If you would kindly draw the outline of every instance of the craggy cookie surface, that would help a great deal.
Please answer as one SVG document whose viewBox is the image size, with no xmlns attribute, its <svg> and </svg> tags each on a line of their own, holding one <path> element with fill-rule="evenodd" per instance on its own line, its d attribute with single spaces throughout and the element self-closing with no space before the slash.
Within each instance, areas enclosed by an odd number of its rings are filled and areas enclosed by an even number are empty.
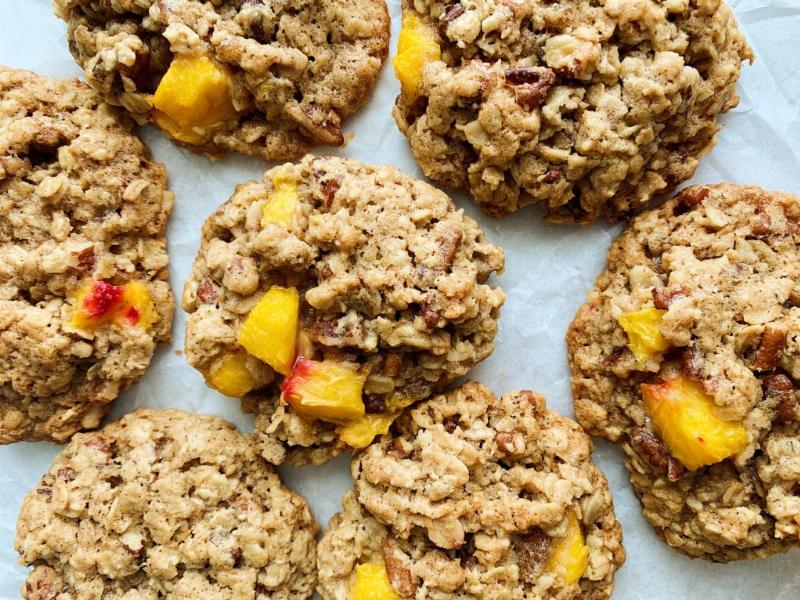
<svg viewBox="0 0 800 600">
<path fill-rule="evenodd" d="M 414 155 L 428 178 L 450 187 L 468 189 L 486 214 L 502 217 L 529 203 L 541 204 L 550 220 L 589 223 L 602 216 L 613 220 L 643 208 L 654 194 L 667 192 L 693 175 L 699 157 L 713 146 L 718 128 L 716 116 L 738 104 L 735 86 L 742 61 L 753 57 L 728 6 L 720 0 L 480 0 L 404 0 L 406 35 L 401 34 L 396 70 L 404 87 L 395 109 L 396 122 L 409 139 Z"/>
<path fill-rule="evenodd" d="M 308 157 L 298 164 L 287 164 L 267 172 L 262 182 L 246 182 L 204 225 L 202 243 L 183 297 L 183 307 L 191 313 L 187 323 L 186 352 L 189 363 L 204 373 L 210 384 L 230 396 L 247 396 L 245 406 L 257 412 L 256 431 L 265 457 L 272 462 L 322 462 L 350 446 L 363 447 L 388 426 L 399 410 L 463 375 L 492 351 L 503 292 L 486 283 L 491 274 L 504 268 L 503 252 L 485 239 L 477 224 L 457 210 L 447 195 L 392 168 L 367 166 L 352 160 Z M 283 400 L 279 400 L 274 383 L 276 371 L 283 377 Z"/>
<path fill-rule="evenodd" d="M 174 301 L 166 280 L 167 258 L 164 233 L 173 198 L 166 188 L 165 167 L 151 161 L 149 151 L 135 135 L 132 121 L 101 101 L 89 87 L 75 80 L 57 81 L 28 72 L 0 67 L 0 443 L 37 439 L 63 441 L 78 430 L 97 427 L 113 400 L 142 374 L 150 362 L 156 344 L 169 338 Z"/>
<path fill-rule="evenodd" d="M 770 554 L 797 544 L 800 531 L 800 414 L 797 393 L 800 370 L 800 199 L 790 195 L 747 186 L 721 185 L 690 187 L 659 209 L 637 217 L 611 247 L 607 267 L 572 324 L 568 339 L 576 413 L 582 425 L 591 433 L 619 443 L 625 451 L 632 482 L 650 522 L 669 544 L 684 553 L 720 561 Z"/>
<path fill-rule="evenodd" d="M 257 454 L 251 442 L 222 419 L 170 410 L 141 409 L 93 434 L 77 434 L 23 503 L 17 527 L 16 547 L 23 562 L 33 567 L 22 594 L 28 600 L 87 597 L 110 598 L 156 598 L 167 590 L 170 598 L 256 598 L 305 599 L 311 596 L 315 582 L 315 523 L 304 498 L 283 486 L 277 474 Z"/>
<path fill-rule="evenodd" d="M 154 122 L 174 138 L 210 155 L 234 152 L 257 155 L 269 160 L 299 159 L 313 144 L 343 145 L 342 121 L 365 103 L 388 51 L 389 19 L 385 0 L 230 0 L 210 2 L 195 0 L 126 0 L 110 2 L 87 0 L 56 0 L 56 13 L 67 22 L 70 50 L 86 73 L 87 80 L 112 104 L 124 106 L 139 123 Z"/>
<path fill-rule="evenodd" d="M 548 410 L 542 397 L 532 392 L 512 392 L 499 399 L 478 383 L 467 383 L 463 387 L 415 406 L 396 421 L 388 434 L 356 456 L 352 464 L 356 493 L 344 499 L 344 512 L 334 517 L 320 545 L 319 561 L 320 591 L 324 599 L 358 600 L 357 591 L 369 570 L 384 569 L 392 588 L 400 597 L 422 599 L 470 598 L 526 599 L 609 598 L 615 572 L 624 560 L 620 524 L 616 521 L 605 476 L 590 462 L 591 440 L 575 423 Z"/>
</svg>

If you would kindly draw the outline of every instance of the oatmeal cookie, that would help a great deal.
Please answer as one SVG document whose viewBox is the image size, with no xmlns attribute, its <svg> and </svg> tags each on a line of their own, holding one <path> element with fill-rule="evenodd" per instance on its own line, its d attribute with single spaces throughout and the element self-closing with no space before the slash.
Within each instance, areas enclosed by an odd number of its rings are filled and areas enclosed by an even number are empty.
<svg viewBox="0 0 800 600">
<path fill-rule="evenodd" d="M 218 598 L 272 598 L 288 600 L 310 598 L 315 584 L 315 535 L 318 528 L 304 499 L 284 486 L 273 469 L 258 456 L 251 442 L 220 418 L 167 410 L 141 409 L 97 432 L 76 435 L 22 504 L 15 545 L 23 563 L 33 567 L 22 593 L 27 600 L 90 597 L 109 599 L 154 598 L 165 594 L 174 599 Z"/>
<path fill-rule="evenodd" d="M 98 98 L 88 86 L 76 80 L 58 81 L 26 71 L 0 67 L 0 443 L 42 439 L 64 441 L 77 431 L 98 427 L 111 402 L 145 372 L 157 344 L 169 340 L 174 301 L 167 282 L 166 223 L 174 198 L 166 189 L 166 168 L 152 161 L 148 149 L 135 135 L 133 122 Z"/>
<path fill-rule="evenodd" d="M 334 517 L 320 545 L 318 562 L 321 593 L 324 599 L 358 600 L 359 580 L 382 569 L 398 597 L 421 599 L 465 598 L 530 599 L 609 598 L 615 572 L 624 561 L 621 528 L 614 515 L 612 501 L 605 477 L 591 462 L 592 442 L 576 423 L 547 410 L 543 396 L 527 391 L 509 393 L 498 399 L 484 386 L 471 382 L 454 391 L 419 404 L 396 421 L 390 433 L 355 457 L 351 466 L 356 492 L 344 499 L 344 512 Z"/>
<path fill-rule="evenodd" d="M 390 22 L 385 0 L 300 0 L 228 0 L 205 2 L 198 0 L 122 0 L 111 2 L 91 0 L 55 0 L 56 14 L 68 24 L 69 49 L 86 74 L 87 80 L 109 103 L 123 107 L 141 124 L 153 122 L 171 137 L 196 151 L 218 156 L 234 152 L 260 156 L 268 160 L 295 160 L 316 144 L 343 146 L 342 121 L 362 106 L 370 94 L 388 52 Z"/>
<path fill-rule="evenodd" d="M 503 270 L 504 252 L 487 241 L 476 223 L 457 209 L 447 195 L 392 168 L 368 166 L 352 160 L 306 156 L 299 164 L 287 164 L 268 171 L 263 180 L 246 183 L 204 223 L 201 246 L 183 293 L 183 308 L 190 313 L 186 331 L 186 356 L 191 365 L 203 372 L 210 384 L 229 396 L 245 397 L 245 407 L 257 413 L 256 430 L 265 457 L 272 462 L 321 463 L 348 447 L 364 447 L 402 408 L 429 395 L 464 374 L 492 351 L 503 292 L 486 284 L 491 274 Z M 283 378 L 281 398 L 274 383 L 276 372 Z"/>
<path fill-rule="evenodd" d="M 735 88 L 742 62 L 754 59 L 729 7 L 720 0 L 457 0 L 404 0 L 404 21 L 395 68 L 403 87 L 393 113 L 426 177 L 455 189 L 468 189 L 483 212 L 499 218 L 532 203 L 541 205 L 551 221 L 590 223 L 601 217 L 615 220 L 645 207 L 654 194 L 666 193 L 693 175 L 700 157 L 713 147 L 719 126 L 715 118 L 738 104 Z"/>
<path fill-rule="evenodd" d="M 637 217 L 611 247 L 607 267 L 574 320 L 567 337 L 576 413 L 581 424 L 591 433 L 621 444 L 632 483 L 647 517 L 666 542 L 684 554 L 720 561 L 769 555 L 798 544 L 800 533 L 800 411 L 797 404 L 800 360 L 800 198 L 751 186 L 721 185 L 689 187 L 659 209 Z"/>
</svg>

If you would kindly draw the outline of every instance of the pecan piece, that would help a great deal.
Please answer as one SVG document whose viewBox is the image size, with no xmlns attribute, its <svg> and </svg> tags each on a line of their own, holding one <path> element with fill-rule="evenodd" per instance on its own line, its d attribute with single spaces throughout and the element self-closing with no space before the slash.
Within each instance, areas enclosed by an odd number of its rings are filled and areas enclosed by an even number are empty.
<svg viewBox="0 0 800 600">
<path fill-rule="evenodd" d="M 341 173 L 326 181 L 323 189 L 323 193 L 325 200 L 325 207 L 330 208 L 337 192 L 340 188 L 344 177 Z"/>
<path fill-rule="evenodd" d="M 403 363 L 403 358 L 402 354 L 388 353 L 385 358 L 382 370 L 383 374 L 389 377 L 395 377 L 399 375 L 402 369 Z"/>
<path fill-rule="evenodd" d="M 695 346 L 689 346 L 681 353 L 681 372 L 687 378 L 699 381 L 703 378 L 704 372 L 704 361 L 700 353 Z"/>
<path fill-rule="evenodd" d="M 298 103 L 287 106 L 284 111 L 291 119 L 310 135 L 313 141 L 334 146 L 343 146 L 344 138 L 340 126 L 340 117 L 332 110 L 325 112 L 316 105 L 307 103 L 302 104 Z"/>
<path fill-rule="evenodd" d="M 215 304 L 218 297 L 218 291 L 213 282 L 210 279 L 206 278 L 200 282 L 197 289 L 196 296 L 203 304 Z"/>
<path fill-rule="evenodd" d="M 505 70 L 505 81 L 515 87 L 515 94 L 518 104 L 530 110 L 534 109 L 539 107 L 556 81 L 556 74 L 552 69 L 544 67 L 514 67 Z"/>
<path fill-rule="evenodd" d="M 57 478 L 66 482 L 70 482 L 74 480 L 76 476 L 76 472 L 72 468 L 66 467 L 67 468 L 62 468 L 58 470 L 56 476 Z"/>
<path fill-rule="evenodd" d="M 417 588 L 417 584 L 408 568 L 401 557 L 403 553 L 398 548 L 391 544 L 387 543 L 383 548 L 383 557 L 387 573 L 391 586 L 397 591 L 400 596 L 407 597 L 412 597 L 416 594 Z"/>
<path fill-rule="evenodd" d="M 514 549 L 517 555 L 517 561 L 520 573 L 520 579 L 526 583 L 531 584 L 536 583 L 541 568 L 549 559 L 551 552 L 551 547 L 550 538 L 540 528 L 534 528 L 529 533 L 519 536 L 514 542 Z"/>
<path fill-rule="evenodd" d="M 447 433 L 453 433 L 458 426 L 459 418 L 460 420 L 460 415 L 453 415 L 446 417 L 443 421 L 443 427 Z"/>
<path fill-rule="evenodd" d="M 451 268 L 455 259 L 456 254 L 462 239 L 462 232 L 460 228 L 450 227 L 436 240 L 439 247 L 440 262 L 442 270 L 447 270 Z"/>
<path fill-rule="evenodd" d="M 672 481 L 679 479 L 685 474 L 685 467 L 676 459 L 670 456 L 665 444 L 657 437 L 653 433 L 642 427 L 634 427 L 628 432 L 631 446 L 635 451 L 646 459 L 655 468 L 666 471 L 668 478 Z"/>
<path fill-rule="evenodd" d="M 688 291 L 684 288 L 653 288 L 652 292 L 655 308 L 662 310 L 667 310 L 672 302 L 678 299 L 688 297 Z"/>
<path fill-rule="evenodd" d="M 464 6 L 460 4 L 451 4 L 453 5 L 446 6 L 439 18 L 438 29 L 440 35 L 444 40 L 448 39 L 447 30 L 450 24 L 459 17 L 464 14 L 465 10 Z"/>
<path fill-rule="evenodd" d="M 108 455 L 111 455 L 111 446 L 108 441 L 101 437 L 97 436 L 84 441 L 84 446 L 96 449 Z"/>
<path fill-rule="evenodd" d="M 563 172 L 559 169 L 551 169 L 546 172 L 541 181 L 545 184 L 553 184 L 559 181 L 563 176 Z"/>
<path fill-rule="evenodd" d="M 708 188 L 704 187 L 693 186 L 681 192 L 677 199 L 678 205 L 690 210 L 695 208 L 707 198 L 710 192 Z"/>
<path fill-rule="evenodd" d="M 784 374 L 775 374 L 769 376 L 762 380 L 762 387 L 765 397 L 778 400 L 776 407 L 776 414 L 779 419 L 784 422 L 788 422 L 797 420 L 797 412 L 798 404 L 793 384 L 791 380 Z"/>
<path fill-rule="evenodd" d="M 421 303 L 420 308 L 420 314 L 427 327 L 432 330 L 437 324 L 439 320 L 439 315 L 437 311 L 432 307 L 428 300 L 426 300 Z"/>
<path fill-rule="evenodd" d="M 312 341 L 320 343 L 326 346 L 337 347 L 358 346 L 363 340 L 365 336 L 365 331 L 362 323 L 356 323 L 348 322 L 342 325 L 339 320 L 335 319 L 330 321 L 318 321 L 311 328 L 309 332 Z"/>
<path fill-rule="evenodd" d="M 753 364 L 754 368 L 761 371 L 774 370 L 777 366 L 780 355 L 786 343 L 786 331 L 769 326 L 767 326 L 762 334 L 759 346 L 756 352 Z"/>
<path fill-rule="evenodd" d="M 77 261 L 77 268 L 86 273 L 90 273 L 94 270 L 95 260 L 95 251 L 94 246 L 89 246 L 74 254 L 76 255 Z"/>
</svg>

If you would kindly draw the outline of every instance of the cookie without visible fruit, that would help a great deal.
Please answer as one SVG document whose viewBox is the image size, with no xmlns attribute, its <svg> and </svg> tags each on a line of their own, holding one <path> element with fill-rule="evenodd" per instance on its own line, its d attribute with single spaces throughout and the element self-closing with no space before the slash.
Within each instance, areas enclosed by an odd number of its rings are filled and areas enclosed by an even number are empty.
<svg viewBox="0 0 800 600">
<path fill-rule="evenodd" d="M 400 37 L 400 55 L 394 64 L 404 86 L 395 108 L 395 119 L 427 177 L 446 186 L 469 190 L 483 212 L 499 218 L 533 202 L 543 207 L 550 221 L 590 223 L 601 217 L 614 220 L 644 208 L 654 195 L 667 192 L 693 175 L 699 158 L 713 146 L 719 126 L 715 118 L 738 104 L 735 88 L 742 61 L 754 58 L 729 8 L 723 1 L 678 0 L 669 2 L 573 0 L 461 0 L 457 1 L 403 0 L 408 35 Z"/>
<path fill-rule="evenodd" d="M 76 80 L 59 81 L 24 71 L 0 67 L 0 443 L 40 439 L 63 441 L 77 431 L 97 427 L 113 400 L 145 372 L 157 344 L 169 339 L 174 302 L 167 280 L 167 257 L 164 234 L 174 196 L 166 190 L 165 167 L 151 160 L 148 148 L 135 136 L 133 122 L 98 98 L 88 86 Z M 75 313 L 94 298 L 95 318 L 78 322 Z M 86 291 L 95 284 L 101 287 L 92 294 Z"/>
<path fill-rule="evenodd" d="M 504 257 L 501 249 L 487 242 L 477 224 L 457 210 L 447 195 L 390 167 L 371 167 L 349 159 L 307 157 L 297 164 L 289 164 L 267 171 L 263 181 L 246 183 L 204 223 L 201 246 L 182 298 L 187 311 L 186 354 L 190 364 L 204 373 L 211 384 L 230 396 L 245 396 L 245 407 L 258 413 L 255 427 L 265 457 L 272 462 L 321 463 L 348 447 L 341 439 L 365 432 L 341 429 L 362 417 L 389 424 L 391 415 L 460 377 L 492 351 L 499 310 L 505 295 L 487 283 L 489 276 L 503 269 Z M 312 402 L 341 398 L 341 402 L 325 420 L 298 414 Z M 281 402 L 274 382 L 276 369 L 284 377 L 284 396 L 297 386 L 298 403 Z M 316 385 L 317 395 L 306 403 L 301 379 Z M 335 379 L 347 388 L 323 387 Z M 291 368 L 295 355 L 306 359 Z"/>
<path fill-rule="evenodd" d="M 167 590 L 173 599 L 250 597 L 291 599 L 309 599 L 315 584 L 315 534 L 318 528 L 304 499 L 284 486 L 275 471 L 258 456 L 251 442 L 220 418 L 167 410 L 141 409 L 95 433 L 78 434 L 56 458 L 50 470 L 24 500 L 17 526 L 16 548 L 23 562 L 33 567 L 22 594 L 28 600 L 90 595 L 112 599 L 157 596 Z"/>
<path fill-rule="evenodd" d="M 508 393 L 498 399 L 484 386 L 471 382 L 458 389 L 415 406 L 394 423 L 390 434 L 355 456 L 351 466 L 356 490 L 344 499 L 344 512 L 334 516 L 319 548 L 319 590 L 324 599 L 355 600 L 361 564 L 384 568 L 397 597 L 423 599 L 466 598 L 530 599 L 609 598 L 615 572 L 624 561 L 621 528 L 614 515 L 612 501 L 605 477 L 591 462 L 592 442 L 577 424 L 548 410 L 541 395 L 526 391 Z"/>
<path fill-rule="evenodd" d="M 86 0 L 56 0 L 56 14 L 68 24 L 69 48 L 90 82 L 108 102 L 124 107 L 140 124 L 154 122 L 175 139 L 200 152 L 216 155 L 234 152 L 261 156 L 268 160 L 295 160 L 316 144 L 343 146 L 342 121 L 366 102 L 388 51 L 390 27 L 385 0 L 305 0 L 289 3 L 284 0 L 258 0 L 210 2 L 195 0 L 129 0 L 111 3 Z"/>
<path fill-rule="evenodd" d="M 607 267 L 577 315 L 567 335 L 576 413 L 581 424 L 590 432 L 622 445 L 632 484 L 641 501 L 645 515 L 668 544 L 685 554 L 721 561 L 772 554 L 798 544 L 800 513 L 800 418 L 797 388 L 800 374 L 800 198 L 749 186 L 722 185 L 689 187 L 660 208 L 637 217 L 611 247 Z"/>
</svg>

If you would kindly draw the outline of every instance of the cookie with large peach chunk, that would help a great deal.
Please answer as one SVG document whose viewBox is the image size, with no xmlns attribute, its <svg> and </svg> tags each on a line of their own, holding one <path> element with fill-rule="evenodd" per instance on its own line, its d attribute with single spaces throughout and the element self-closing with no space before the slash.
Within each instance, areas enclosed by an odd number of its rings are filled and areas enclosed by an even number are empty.
<svg viewBox="0 0 800 600">
<path fill-rule="evenodd" d="M 547 409 L 544 398 L 530 391 L 512 392 L 497 398 L 486 388 L 474 382 L 414 406 L 394 422 L 388 434 L 355 455 L 351 468 L 356 490 L 344 497 L 342 512 L 334 516 L 318 548 L 319 590 L 323 600 L 357 600 L 361 598 L 534 598 L 541 600 L 605 599 L 611 596 L 615 573 L 624 560 L 620 526 L 615 517 L 606 479 L 591 461 L 592 442 L 576 423 Z M 370 588 L 383 595 L 369 596 Z"/>
<path fill-rule="evenodd" d="M 114 400 L 134 384 L 148 367 L 157 346 L 169 340 L 174 302 L 168 283 L 165 231 L 174 196 L 167 189 L 166 172 L 136 135 L 133 121 L 103 101 L 93 89 L 75 79 L 59 81 L 18 69 L 0 68 L 0 215 L 0 445 L 23 440 L 67 441 L 75 432 L 97 428 Z"/>
<path fill-rule="evenodd" d="M 253 155 L 272 161 L 298 159 L 316 145 L 342 146 L 345 142 L 344 121 L 367 102 L 388 53 L 390 25 L 386 0 L 334 0 L 293 3 L 282 0 L 214 0 L 103 2 L 92 0 L 56 0 L 55 13 L 66 22 L 69 48 L 90 83 L 109 103 L 124 108 L 139 124 L 153 123 L 174 140 L 192 150 L 216 156 L 237 153 Z"/>
<path fill-rule="evenodd" d="M 186 355 L 190 364 L 202 372 L 211 386 L 228 395 L 241 396 L 244 408 L 257 414 L 254 434 L 265 456 L 272 462 L 321 463 L 344 451 L 361 448 L 388 431 L 392 422 L 405 408 L 443 389 L 491 353 L 504 294 L 489 279 L 505 265 L 502 250 L 487 240 L 475 221 L 463 215 L 445 193 L 390 168 L 369 166 L 352 160 L 308 156 L 296 164 L 285 164 L 266 172 L 262 181 L 245 183 L 205 222 L 201 245 L 183 296 L 183 307 L 190 313 L 186 329 Z"/>
<path fill-rule="evenodd" d="M 571 326 L 567 338 L 576 415 L 587 430 L 622 446 L 631 480 L 646 517 L 668 544 L 686 555 L 720 561 L 767 556 L 800 544 L 800 409 L 800 292 L 795 282 L 800 281 L 800 198 L 749 186 L 719 185 L 689 187 L 660 208 L 636 217 L 610 248 L 607 266 Z"/>
</svg>

